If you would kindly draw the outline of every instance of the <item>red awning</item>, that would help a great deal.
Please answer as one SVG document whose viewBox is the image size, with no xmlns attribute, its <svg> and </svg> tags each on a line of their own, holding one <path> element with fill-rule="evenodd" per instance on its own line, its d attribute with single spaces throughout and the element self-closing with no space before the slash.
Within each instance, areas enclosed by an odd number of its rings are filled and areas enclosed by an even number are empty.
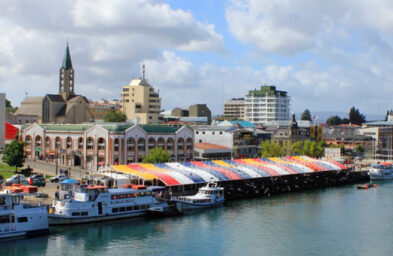
<svg viewBox="0 0 393 256">
<path fill-rule="evenodd" d="M 105 162 L 98 162 L 99 167 L 100 166 L 104 166 L 105 164 Z"/>
<path fill-rule="evenodd" d="M 7 122 L 5 122 L 5 139 L 8 140 L 13 140 L 15 137 L 17 133 L 18 135 L 19 130 L 18 128 L 14 126 Z"/>
</svg>

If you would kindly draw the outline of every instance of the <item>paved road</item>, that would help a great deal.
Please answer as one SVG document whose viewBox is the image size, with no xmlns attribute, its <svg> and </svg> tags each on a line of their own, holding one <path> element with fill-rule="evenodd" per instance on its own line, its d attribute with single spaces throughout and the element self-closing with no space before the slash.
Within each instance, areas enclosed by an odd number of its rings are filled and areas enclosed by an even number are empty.
<svg viewBox="0 0 393 256">
<path fill-rule="evenodd" d="M 54 176 L 56 175 L 56 164 L 52 162 L 48 162 L 40 160 L 36 160 L 36 161 L 30 159 L 26 159 L 25 163 L 25 167 L 29 166 L 34 169 L 34 172 L 45 173 L 43 174 Z M 62 165 L 58 165 L 58 174 L 60 173 L 60 169 L 66 170 L 70 169 L 72 178 L 79 179 L 89 171 L 79 168 L 71 168 L 67 166 Z"/>
</svg>

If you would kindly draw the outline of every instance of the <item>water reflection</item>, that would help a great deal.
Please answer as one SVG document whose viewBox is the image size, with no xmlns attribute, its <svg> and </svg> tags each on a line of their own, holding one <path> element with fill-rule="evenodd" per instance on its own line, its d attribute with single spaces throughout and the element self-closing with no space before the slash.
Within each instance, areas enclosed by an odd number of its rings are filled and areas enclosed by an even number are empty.
<svg viewBox="0 0 393 256">
<path fill-rule="evenodd" d="M 270 197 L 228 202 L 222 207 L 173 218 L 159 219 L 141 218 L 94 224 L 58 227 L 51 229 L 50 236 L 5 243 L 0 243 L 0 256 L 11 255 L 67 255 L 74 254 L 99 256 L 104 255 L 210 255 L 358 255 L 366 254 L 375 255 L 390 255 L 393 248 L 393 239 L 391 235 L 393 231 L 393 183 L 378 183 L 377 189 L 358 190 L 353 186 L 347 186 L 295 193 L 278 195 Z"/>
</svg>

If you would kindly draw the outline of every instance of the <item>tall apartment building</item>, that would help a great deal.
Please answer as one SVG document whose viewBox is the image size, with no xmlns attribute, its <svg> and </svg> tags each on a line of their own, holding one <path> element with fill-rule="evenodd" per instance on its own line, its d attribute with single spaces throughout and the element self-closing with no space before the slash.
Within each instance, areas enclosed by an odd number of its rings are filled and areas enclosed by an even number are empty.
<svg viewBox="0 0 393 256">
<path fill-rule="evenodd" d="M 159 117 L 161 110 L 161 98 L 159 97 L 159 93 L 155 91 L 153 87 L 148 83 L 144 76 L 144 70 L 142 79 L 135 79 L 131 80 L 130 84 L 122 87 L 121 98 L 122 111 L 126 115 L 128 120 L 133 120 L 138 119 L 139 124 L 146 124 L 159 123 Z"/>
<path fill-rule="evenodd" d="M 276 86 L 268 86 L 264 85 L 266 86 L 261 86 L 260 90 L 251 90 L 245 98 L 245 119 L 254 123 L 265 123 L 278 120 L 289 120 L 289 115 L 290 97 L 288 96 L 286 91 L 282 91 L 276 90 Z"/>
<path fill-rule="evenodd" d="M 245 107 L 245 102 L 244 98 L 234 98 L 225 102 L 224 103 L 224 117 L 230 119 L 244 119 Z"/>
</svg>

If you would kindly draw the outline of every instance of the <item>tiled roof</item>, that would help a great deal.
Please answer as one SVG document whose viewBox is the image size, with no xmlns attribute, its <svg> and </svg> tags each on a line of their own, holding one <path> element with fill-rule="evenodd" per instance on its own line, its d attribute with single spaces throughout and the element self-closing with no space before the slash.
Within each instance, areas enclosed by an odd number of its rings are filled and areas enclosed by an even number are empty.
<svg viewBox="0 0 393 256">
<path fill-rule="evenodd" d="M 56 102 L 65 102 L 62 96 L 57 94 L 46 94 L 46 95 L 51 101 Z"/>
<path fill-rule="evenodd" d="M 231 120 L 232 121 L 228 121 L 233 124 L 237 124 L 242 127 L 245 128 L 252 128 L 256 126 L 251 122 L 247 121 L 243 121 Z"/>
<path fill-rule="evenodd" d="M 177 132 L 182 126 L 178 126 L 160 125 L 138 125 L 148 133 L 166 133 L 173 134 Z"/>
<path fill-rule="evenodd" d="M 45 130 L 66 131 L 84 131 L 92 127 L 94 125 L 92 124 L 43 124 L 39 125 Z"/>
<path fill-rule="evenodd" d="M 124 131 L 130 127 L 132 126 L 132 124 L 126 123 L 113 123 L 109 124 L 105 123 L 107 124 L 99 125 L 101 126 L 110 132 L 120 132 Z"/>
</svg>

